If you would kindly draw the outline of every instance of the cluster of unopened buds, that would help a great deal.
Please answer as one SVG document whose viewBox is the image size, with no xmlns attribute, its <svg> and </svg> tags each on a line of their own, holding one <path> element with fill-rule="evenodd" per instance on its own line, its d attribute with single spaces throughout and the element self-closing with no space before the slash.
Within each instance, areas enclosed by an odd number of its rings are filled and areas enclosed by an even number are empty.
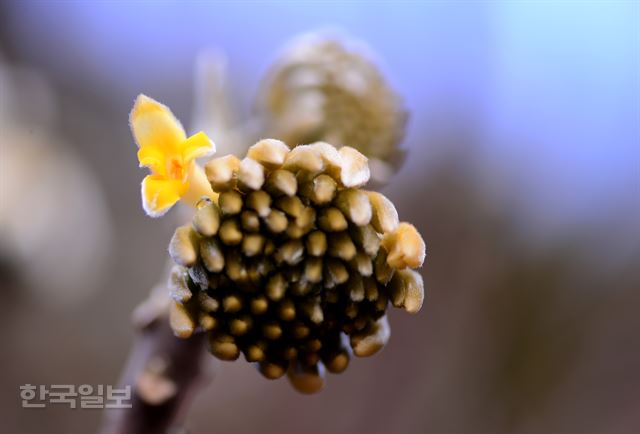
<svg viewBox="0 0 640 434">
<path fill-rule="evenodd" d="M 386 315 L 388 303 L 414 314 L 420 310 L 424 296 L 423 280 L 414 269 L 423 265 L 426 244 L 414 226 L 400 221 L 393 203 L 382 194 L 362 189 L 370 177 L 367 157 L 348 145 L 338 149 L 324 142 L 290 148 L 280 140 L 264 139 L 251 146 L 243 160 L 231 155 L 209 160 L 202 171 L 193 158 L 214 151 L 212 143 L 201 133 L 188 138 L 167 107 L 141 95 L 131 115 L 131 125 L 139 147 L 140 163 L 153 171 L 143 184 L 143 204 L 149 215 L 160 215 L 181 198 L 191 200 L 197 208 L 191 223 L 176 229 L 168 250 L 176 265 L 170 279 L 172 302 L 169 319 L 176 336 L 187 338 L 200 331 L 208 333 L 210 353 L 222 360 L 236 360 L 242 355 L 271 380 L 287 374 L 296 389 L 310 394 L 323 388 L 325 370 L 338 374 L 346 369 L 352 356 L 371 356 L 386 344 L 391 334 Z"/>
</svg>

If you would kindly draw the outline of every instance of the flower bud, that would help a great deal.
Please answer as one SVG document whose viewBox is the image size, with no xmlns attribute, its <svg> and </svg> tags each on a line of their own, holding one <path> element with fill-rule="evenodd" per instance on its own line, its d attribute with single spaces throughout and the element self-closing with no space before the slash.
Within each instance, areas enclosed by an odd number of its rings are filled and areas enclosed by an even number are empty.
<svg viewBox="0 0 640 434">
<path fill-rule="evenodd" d="M 220 192 L 217 204 L 213 201 L 201 201 L 191 225 L 178 228 L 170 244 L 170 254 L 178 265 L 171 278 L 172 296 L 171 325 L 177 336 L 187 337 L 199 330 L 208 333 L 211 353 L 222 360 L 236 360 L 242 353 L 247 361 L 258 364 L 259 372 L 268 379 L 279 378 L 287 372 L 292 385 L 302 393 L 313 393 L 323 388 L 325 368 L 334 373 L 344 372 L 349 363 L 351 348 L 356 356 L 371 356 L 385 345 L 390 335 L 385 313 L 389 303 L 413 313 L 418 311 L 422 302 L 422 281 L 418 273 L 400 268 L 420 265 L 424 256 L 424 243 L 414 227 L 406 223 L 398 224 L 395 208 L 386 197 L 356 187 L 368 179 L 367 159 L 351 148 L 341 152 L 326 143 L 300 146 L 287 153 L 279 141 L 264 140 L 254 145 L 242 161 L 224 158 L 209 165 L 211 186 Z M 221 167 L 222 175 L 211 172 Z"/>
</svg>

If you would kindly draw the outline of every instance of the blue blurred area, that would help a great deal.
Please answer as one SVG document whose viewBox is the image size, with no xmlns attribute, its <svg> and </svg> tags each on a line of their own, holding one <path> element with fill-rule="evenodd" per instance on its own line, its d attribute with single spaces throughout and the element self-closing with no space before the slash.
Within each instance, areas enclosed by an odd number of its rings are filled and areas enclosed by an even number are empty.
<svg viewBox="0 0 640 434">
<path fill-rule="evenodd" d="M 170 104 L 184 118 L 188 117 L 194 57 L 203 48 L 216 47 L 228 53 L 234 88 L 242 105 L 249 105 L 260 78 L 279 50 L 293 35 L 329 26 L 340 28 L 366 42 L 381 56 L 383 68 L 413 113 L 407 142 L 413 153 L 403 175 L 409 178 L 433 156 L 423 138 L 442 110 L 460 115 L 459 129 L 480 128 L 481 144 L 473 151 L 508 194 L 546 220 L 559 221 L 608 217 L 636 206 L 639 200 L 640 147 L 640 3 L 636 1 L 534 2 L 171 2 L 156 3 L 76 2 L 18 2 L 9 8 L 11 34 L 36 66 L 45 67 L 61 79 L 87 82 L 101 98 L 110 98 L 126 112 L 136 93 L 145 92 Z"/>
<path fill-rule="evenodd" d="M 2 109 L 18 93 L 20 105 L 40 106 L 40 110 L 25 110 L 13 136 L 0 128 L 0 159 L 9 161 L 1 151 L 41 144 L 77 154 L 106 193 L 106 211 L 65 191 L 57 202 L 58 181 L 39 172 L 33 184 L 47 185 L 45 204 L 28 194 L 28 207 L 12 209 L 32 244 L 40 240 L 30 221 L 40 222 L 41 234 L 90 239 L 90 230 L 69 218 L 69 203 L 76 203 L 81 222 L 91 220 L 91 208 L 113 220 L 113 264 L 92 293 L 74 277 L 79 265 L 60 242 L 48 244 L 57 273 L 70 276 L 72 290 L 91 294 L 74 310 L 54 311 L 51 274 L 28 286 L 13 276 L 34 275 L 33 259 L 18 263 L 0 250 L 0 326 L 5 332 L 5 356 L 0 374 L 0 406 L 7 432 L 93 432 L 102 413 L 61 407 L 27 412 L 17 406 L 18 384 L 111 384 L 119 374 L 132 336 L 130 312 L 159 280 L 167 255 L 167 243 L 182 216 L 174 211 L 162 219 L 148 219 L 140 204 L 139 183 L 147 171 L 139 169 L 127 117 L 137 94 L 143 92 L 169 105 L 186 126 L 193 123 L 194 63 L 201 50 L 215 48 L 228 54 L 232 92 L 239 110 L 247 115 L 264 74 L 293 36 L 319 29 L 336 28 L 367 43 L 411 113 L 406 140 L 409 158 L 384 192 L 393 201 L 401 218 L 414 224 L 425 237 L 428 253 L 423 275 L 427 293 L 422 314 L 415 316 L 391 314 L 393 331 L 389 347 L 373 359 L 358 360 L 319 395 L 302 399 L 284 382 L 260 381 L 247 363 L 227 363 L 190 411 L 189 423 L 194 432 L 220 432 L 389 433 L 640 433 L 639 274 L 640 240 L 640 1 L 569 0 L 337 2 L 181 1 L 155 2 L 0 0 L 0 97 Z M 37 125 L 34 113 L 52 111 L 58 116 L 49 125 Z M 55 98 L 34 99 L 33 82 L 53 91 Z M 4 68 L 22 85 L 2 89 Z M 29 158 L 16 170 L 31 180 Z M 54 166 L 56 160 L 38 155 L 41 165 Z M 59 218 L 41 211 L 49 202 Z"/>
</svg>

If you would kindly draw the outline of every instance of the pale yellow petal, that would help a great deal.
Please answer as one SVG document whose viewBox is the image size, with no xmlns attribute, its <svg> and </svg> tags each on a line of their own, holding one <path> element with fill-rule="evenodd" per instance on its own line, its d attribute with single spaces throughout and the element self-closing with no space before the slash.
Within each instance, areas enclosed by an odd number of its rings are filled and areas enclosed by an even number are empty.
<svg viewBox="0 0 640 434">
<path fill-rule="evenodd" d="M 147 167 L 156 175 L 166 175 L 166 155 L 158 147 L 152 146 L 144 146 L 139 148 L 137 154 L 140 167 Z"/>
<path fill-rule="evenodd" d="M 184 161 L 188 162 L 194 159 L 212 155 L 216 150 L 215 145 L 204 132 L 201 131 L 191 136 L 181 144 L 181 151 Z"/>
<path fill-rule="evenodd" d="M 130 126 L 136 142 L 139 147 L 155 147 L 166 154 L 174 154 L 178 152 L 179 146 L 186 138 L 185 132 L 181 124 L 172 113 L 168 107 L 142 94 L 137 97 L 129 117 Z"/>
<path fill-rule="evenodd" d="M 143 208 L 150 217 L 159 217 L 163 215 L 180 199 L 187 189 L 188 184 L 178 180 L 170 179 L 155 175 L 149 175 L 143 179 L 141 191 Z"/>
</svg>

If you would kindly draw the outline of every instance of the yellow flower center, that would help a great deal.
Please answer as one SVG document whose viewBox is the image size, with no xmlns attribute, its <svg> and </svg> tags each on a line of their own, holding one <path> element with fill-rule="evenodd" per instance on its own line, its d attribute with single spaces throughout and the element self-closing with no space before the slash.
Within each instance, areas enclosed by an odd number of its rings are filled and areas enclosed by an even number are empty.
<svg viewBox="0 0 640 434">
<path fill-rule="evenodd" d="M 169 177 L 173 179 L 180 180 L 184 180 L 186 175 L 185 165 L 183 163 L 182 159 L 174 157 L 167 160 L 167 172 Z"/>
</svg>

